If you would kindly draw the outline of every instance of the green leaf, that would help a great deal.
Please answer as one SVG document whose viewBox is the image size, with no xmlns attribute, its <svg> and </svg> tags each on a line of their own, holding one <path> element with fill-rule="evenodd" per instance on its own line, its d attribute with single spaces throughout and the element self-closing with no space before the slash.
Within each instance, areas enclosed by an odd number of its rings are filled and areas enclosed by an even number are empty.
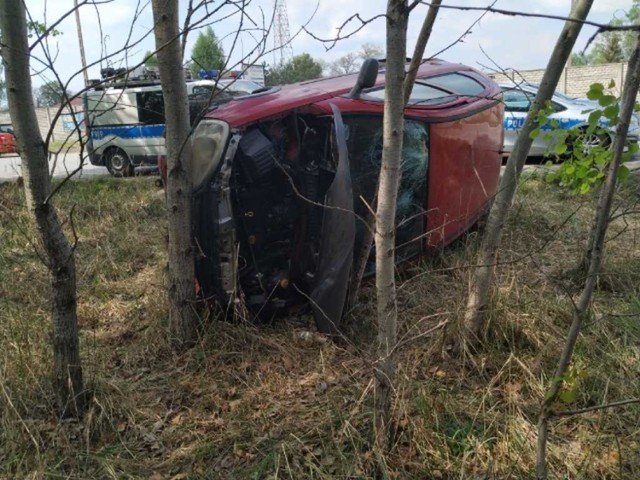
<svg viewBox="0 0 640 480">
<path fill-rule="evenodd" d="M 536 128 L 530 132 L 529 137 L 533 140 L 534 140 L 539 136 L 541 132 L 539 128 Z"/>
<path fill-rule="evenodd" d="M 574 402 L 575 402 L 577 396 L 577 392 L 575 388 L 571 388 L 569 389 L 563 390 L 559 393 L 558 397 L 560 401 L 566 404 L 570 404 Z"/>
<path fill-rule="evenodd" d="M 559 155 L 561 155 L 567 152 L 567 146 L 565 143 L 561 143 L 555 146 L 555 153 Z"/>
<path fill-rule="evenodd" d="M 616 102 L 616 104 L 607 106 L 604 110 L 603 113 L 606 118 L 610 120 L 613 120 L 617 118 L 619 114 L 619 106 Z"/>
<path fill-rule="evenodd" d="M 618 179 L 622 182 L 627 181 L 630 176 L 630 170 L 624 165 L 620 165 L 619 170 L 618 168 L 617 175 Z"/>
<path fill-rule="evenodd" d="M 609 88 L 609 90 L 614 88 L 616 84 L 614 80 L 612 79 L 611 79 L 607 87 L 608 90 Z"/>
<path fill-rule="evenodd" d="M 591 100 L 598 100 L 603 95 L 604 87 L 601 83 L 595 83 L 590 86 L 589 92 L 588 90 L 587 94 L 587 98 Z"/>
<path fill-rule="evenodd" d="M 605 107 L 614 103 L 617 102 L 617 98 L 613 95 L 603 95 L 598 99 L 598 103 L 602 106 Z"/>
<path fill-rule="evenodd" d="M 600 118 L 602 117 L 603 113 L 601 110 L 594 110 L 589 114 L 588 118 L 588 122 L 590 126 L 595 127 L 597 124 Z"/>
<path fill-rule="evenodd" d="M 590 186 L 588 183 L 582 183 L 579 188 L 579 193 L 581 194 L 585 194 L 589 192 L 591 187 Z"/>
</svg>

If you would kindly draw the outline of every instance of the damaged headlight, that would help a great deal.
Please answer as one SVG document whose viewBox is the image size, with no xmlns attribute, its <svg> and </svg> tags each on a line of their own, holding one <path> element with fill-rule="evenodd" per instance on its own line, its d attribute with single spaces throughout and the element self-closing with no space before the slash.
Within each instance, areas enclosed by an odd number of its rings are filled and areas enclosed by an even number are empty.
<svg viewBox="0 0 640 480">
<path fill-rule="evenodd" d="M 203 120 L 198 124 L 192 137 L 192 161 L 191 176 L 193 188 L 196 189 L 203 185 L 211 176 L 217 168 L 223 155 L 229 132 L 229 127 L 226 123 L 215 120 Z"/>
</svg>

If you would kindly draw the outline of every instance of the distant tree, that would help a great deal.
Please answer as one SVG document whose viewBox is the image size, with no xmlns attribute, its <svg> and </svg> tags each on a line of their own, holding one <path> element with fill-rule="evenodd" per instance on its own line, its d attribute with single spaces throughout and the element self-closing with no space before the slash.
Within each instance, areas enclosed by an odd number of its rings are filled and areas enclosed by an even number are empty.
<svg viewBox="0 0 640 480">
<path fill-rule="evenodd" d="M 70 95 L 70 92 L 64 90 L 62 85 L 56 81 L 49 81 L 38 88 L 35 93 L 36 103 L 36 107 L 50 107 L 62 103 L 63 100 Z"/>
<path fill-rule="evenodd" d="M 225 57 L 224 52 L 212 28 L 209 25 L 204 32 L 200 32 L 191 52 L 191 71 L 195 76 L 200 69 L 210 70 L 222 70 L 225 64 Z"/>
<path fill-rule="evenodd" d="M 384 56 L 384 49 L 378 45 L 370 43 L 366 43 L 362 45 L 359 55 L 360 59 L 373 58 L 379 58 Z"/>
<path fill-rule="evenodd" d="M 270 86 L 274 85 L 287 84 L 318 78 L 322 76 L 322 65 L 311 57 L 308 52 L 294 57 L 288 62 L 278 66 L 266 69 L 266 84 Z"/>
<path fill-rule="evenodd" d="M 628 57 L 623 48 L 623 40 L 621 32 L 607 32 L 602 34 L 602 38 L 594 46 L 589 56 L 591 64 L 615 63 L 628 61 Z"/>
<path fill-rule="evenodd" d="M 150 51 L 147 51 L 144 56 L 144 63 L 146 67 L 157 67 L 158 65 L 158 61 L 157 54 Z"/>
<path fill-rule="evenodd" d="M 329 65 L 329 70 L 332 75 L 337 75 L 353 73 L 357 72 L 361 63 L 359 58 L 357 54 L 353 53 L 348 53 L 337 60 L 333 62 Z"/>
<path fill-rule="evenodd" d="M 572 53 L 570 61 L 571 66 L 581 66 L 589 64 L 589 57 L 584 53 L 582 52 L 578 52 L 580 53 Z"/>
<path fill-rule="evenodd" d="M 608 31 L 601 34 L 594 43 L 592 49 L 587 53 L 576 53 L 572 54 L 571 61 L 571 65 L 579 65 L 613 63 L 627 62 L 635 46 L 636 41 L 636 37 L 633 31 Z M 633 25 L 637 24 L 640 19 L 640 0 L 633 0 L 632 6 L 625 14 L 624 18 L 614 18 L 610 23 L 611 26 Z"/>
<path fill-rule="evenodd" d="M 357 52 L 351 52 L 341 57 L 328 65 L 330 74 L 335 75 L 354 73 L 358 71 L 362 63 L 362 61 L 368 58 L 381 58 L 384 54 L 384 50 L 376 45 L 368 43 L 362 45 L 361 50 Z"/>
</svg>

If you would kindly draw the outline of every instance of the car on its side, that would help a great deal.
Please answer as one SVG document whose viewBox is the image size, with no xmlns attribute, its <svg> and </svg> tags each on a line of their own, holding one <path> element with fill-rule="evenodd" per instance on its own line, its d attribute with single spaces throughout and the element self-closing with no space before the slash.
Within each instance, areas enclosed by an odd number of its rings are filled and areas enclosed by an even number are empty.
<svg viewBox="0 0 640 480">
<path fill-rule="evenodd" d="M 199 292 L 210 304 L 226 312 L 243 303 L 254 317 L 266 318 L 299 303 L 310 303 L 320 332 L 333 333 L 339 330 L 354 260 L 363 249 L 369 205 L 375 204 L 383 143 L 384 71 L 374 59 L 365 61 L 359 74 L 342 75 L 273 88 L 213 106 L 196 127 L 192 136 L 192 211 L 194 243 L 197 247 L 196 282 Z M 468 67 L 435 59 L 422 62 L 405 114 L 402 172 L 398 198 L 396 241 L 398 261 L 404 261 L 452 242 L 477 222 L 487 210 L 499 182 L 503 133 L 503 108 L 499 86 L 480 72 Z M 370 257 L 369 269 L 373 270 L 374 257 Z"/>
<path fill-rule="evenodd" d="M 15 135 L 13 128 L 10 124 L 0 124 L 0 154 L 17 154 L 17 146 L 16 142 Z"/>
<path fill-rule="evenodd" d="M 565 129 L 577 129 L 581 144 L 586 148 L 590 146 L 605 145 L 610 142 L 613 131 L 606 135 L 588 134 L 587 131 L 589 114 L 594 110 L 601 108 L 597 102 L 580 98 L 574 98 L 556 91 L 550 100 L 553 111 L 549 118 L 558 122 L 558 128 Z M 538 91 L 538 86 L 530 83 L 519 83 L 517 84 L 499 84 L 502 90 L 505 109 L 504 122 L 504 142 L 503 155 L 510 155 L 520 130 L 524 124 L 527 114 Z M 545 156 L 551 151 L 553 139 L 548 138 L 544 135 L 538 135 L 533 141 L 529 156 Z M 637 142 L 640 135 L 640 119 L 634 114 L 631 121 L 628 134 L 628 141 Z M 542 128 L 547 130 L 552 127 L 548 125 Z M 601 124 L 606 127 L 606 122 Z"/>
</svg>

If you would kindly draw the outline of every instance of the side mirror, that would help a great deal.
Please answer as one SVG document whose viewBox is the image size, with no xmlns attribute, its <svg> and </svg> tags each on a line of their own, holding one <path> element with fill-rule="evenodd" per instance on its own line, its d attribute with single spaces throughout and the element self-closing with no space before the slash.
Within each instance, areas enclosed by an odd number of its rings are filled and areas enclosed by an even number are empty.
<svg viewBox="0 0 640 480">
<path fill-rule="evenodd" d="M 361 67 L 356 84 L 348 94 L 348 98 L 359 99 L 363 89 L 373 87 L 376 81 L 379 69 L 379 63 L 377 59 L 369 58 L 364 61 Z"/>
</svg>

